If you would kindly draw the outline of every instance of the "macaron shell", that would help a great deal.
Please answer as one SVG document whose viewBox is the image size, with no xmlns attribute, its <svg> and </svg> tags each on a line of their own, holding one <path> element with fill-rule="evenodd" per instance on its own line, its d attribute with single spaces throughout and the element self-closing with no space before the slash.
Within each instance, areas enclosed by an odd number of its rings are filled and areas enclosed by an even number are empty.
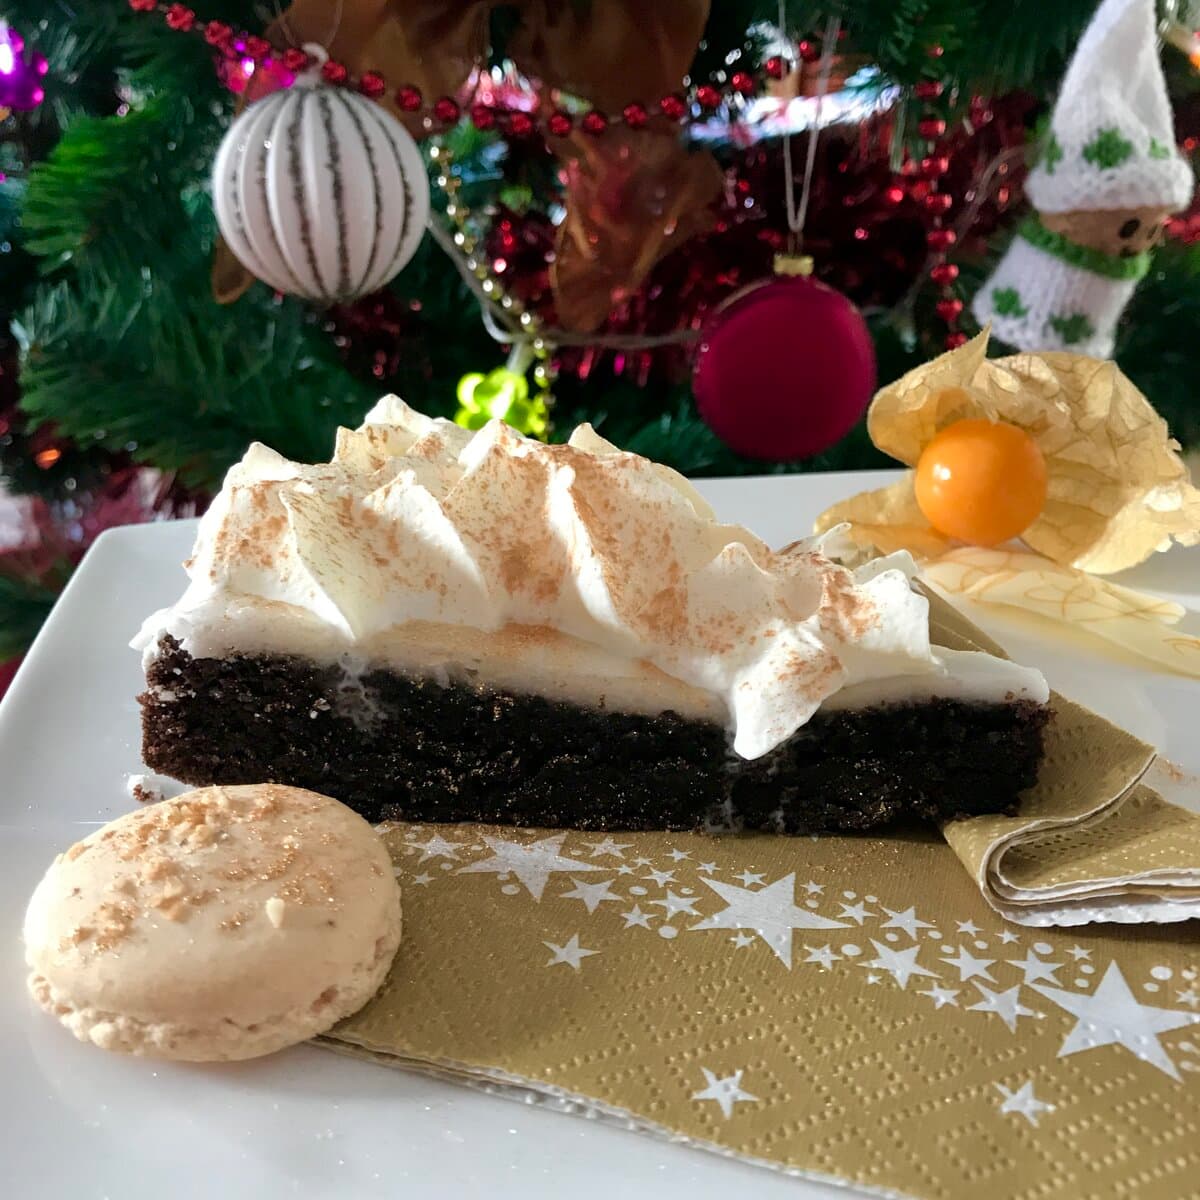
<svg viewBox="0 0 1200 1200">
<path fill-rule="evenodd" d="M 340 803 L 303 789 L 256 785 L 204 789 L 127 814 L 76 844 L 53 864 L 31 898 L 25 921 L 26 955 L 34 997 L 80 1036 L 117 1050 L 192 1059 L 249 1057 L 320 1033 L 366 1002 L 383 981 L 401 936 L 400 900 L 388 853 L 368 823 Z"/>
</svg>

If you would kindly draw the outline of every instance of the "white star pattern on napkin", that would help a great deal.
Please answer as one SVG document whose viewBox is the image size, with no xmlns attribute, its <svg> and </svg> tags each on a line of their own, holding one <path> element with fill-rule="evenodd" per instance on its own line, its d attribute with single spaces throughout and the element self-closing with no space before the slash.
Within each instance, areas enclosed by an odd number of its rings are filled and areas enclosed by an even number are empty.
<svg viewBox="0 0 1200 1200">
<path fill-rule="evenodd" d="M 884 970 L 890 973 L 902 989 L 906 989 L 909 979 L 915 976 L 937 978 L 937 974 L 921 966 L 916 962 L 921 946 L 915 945 L 904 950 L 897 950 L 873 939 L 870 941 L 877 953 L 877 958 L 873 961 L 860 964 L 863 968 Z M 868 976 L 868 982 L 874 981 Z"/>
<path fill-rule="evenodd" d="M 1023 972 L 1025 984 L 1029 984 L 1040 981 L 1047 981 L 1053 984 L 1060 983 L 1055 973 L 1063 964 L 1059 962 L 1048 962 L 1038 958 L 1032 950 L 1027 950 L 1024 960 L 1008 960 L 1010 964 Z"/>
<path fill-rule="evenodd" d="M 569 965 L 578 973 L 583 958 L 601 953 L 595 950 L 584 948 L 580 945 L 578 934 L 574 934 L 563 946 L 547 941 L 542 943 L 553 952 L 553 956 L 545 965 L 550 966 L 562 964 Z"/>
<path fill-rule="evenodd" d="M 740 1087 L 744 1070 L 738 1070 L 725 1077 L 719 1077 L 705 1066 L 701 1070 L 705 1078 L 707 1086 L 702 1090 L 692 1094 L 692 1100 L 710 1100 L 718 1104 L 725 1119 L 728 1120 L 733 1114 L 734 1105 L 739 1102 L 756 1102 L 759 1098 Z"/>
<path fill-rule="evenodd" d="M 984 998 L 979 1003 L 968 1006 L 968 1011 L 977 1011 L 991 1013 L 999 1016 L 1011 1032 L 1015 1032 L 1018 1018 L 1022 1016 L 1038 1016 L 1039 1014 L 1021 1004 L 1019 1000 L 1020 983 L 1003 992 L 993 991 L 977 981 L 975 986 Z"/>
<path fill-rule="evenodd" d="M 571 890 L 561 894 L 563 898 L 580 900 L 584 903 L 589 914 L 596 911 L 600 903 L 607 901 L 620 902 L 622 897 L 612 892 L 609 887 L 611 880 L 588 883 L 572 878 L 572 883 L 576 886 Z"/>
<path fill-rule="evenodd" d="M 555 872 L 569 872 L 574 873 L 604 870 L 601 866 L 564 857 L 561 850 L 566 836 L 564 832 L 530 843 L 518 842 L 484 835 L 483 840 L 492 852 L 492 856 L 459 868 L 456 874 L 489 873 L 500 875 L 512 874 L 524 885 L 533 899 L 540 902 L 549 876 Z"/>
<path fill-rule="evenodd" d="M 840 955 L 835 952 L 830 946 L 826 945 L 818 947 L 805 946 L 806 956 L 803 961 L 807 963 L 816 963 L 826 970 L 832 969 L 834 961 L 840 959 Z"/>
<path fill-rule="evenodd" d="M 649 929 L 652 914 L 642 912 L 639 906 L 635 904 L 632 909 L 622 914 L 625 922 L 624 928 L 629 928 L 637 926 Z"/>
<path fill-rule="evenodd" d="M 886 929 L 901 929 L 914 939 L 918 936 L 918 930 L 924 928 L 933 928 L 932 924 L 918 918 L 915 913 L 915 907 L 911 907 L 902 912 L 889 909 L 884 906 L 883 911 L 889 914 L 889 920 L 883 922 L 882 927 Z"/>
<path fill-rule="evenodd" d="M 664 917 L 668 919 L 682 913 L 694 916 L 699 915 L 693 899 L 675 894 L 672 890 L 667 890 L 667 899 L 651 901 L 650 903 L 665 908 Z"/>
<path fill-rule="evenodd" d="M 1055 1111 L 1056 1106 L 1039 1100 L 1034 1095 L 1032 1081 L 1027 1081 L 1016 1091 L 1011 1091 L 1004 1085 L 998 1083 L 994 1085 L 1004 1098 L 999 1107 L 999 1111 L 1004 1114 L 1012 1113 L 1022 1115 L 1032 1126 L 1037 1126 L 1041 1114 Z"/>
<path fill-rule="evenodd" d="M 603 840 L 596 842 L 584 842 L 591 850 L 591 857 L 612 856 L 620 859 L 624 858 L 623 850 L 633 847 L 631 843 L 617 843 L 610 837 L 606 836 Z"/>
<path fill-rule="evenodd" d="M 1058 1053 L 1059 1058 L 1109 1045 L 1122 1046 L 1143 1061 L 1154 1066 L 1178 1082 L 1181 1078 L 1177 1068 L 1160 1041 L 1158 1035 L 1200 1022 L 1200 1014 L 1164 1009 L 1141 1004 L 1133 994 L 1115 961 L 1111 961 L 1096 990 L 1090 994 L 1079 994 L 1040 984 L 1031 985 L 1034 990 L 1076 1017 L 1077 1022 L 1065 1039 Z"/>
<path fill-rule="evenodd" d="M 726 908 L 690 927 L 692 932 L 713 929 L 752 930 L 768 945 L 783 964 L 790 969 L 792 965 L 792 934 L 795 929 L 816 929 L 845 928 L 844 923 L 824 918 L 809 910 L 795 906 L 795 872 L 790 873 L 756 892 L 733 884 L 706 878 L 702 881 L 726 902 Z"/>
<path fill-rule="evenodd" d="M 865 904 L 860 902 L 853 905 L 842 904 L 840 912 L 837 914 L 839 917 L 854 921 L 861 926 L 868 917 L 875 914 L 870 913 Z"/>
<path fill-rule="evenodd" d="M 448 841 L 438 833 L 433 833 L 426 842 L 410 841 L 405 844 L 412 848 L 422 852 L 418 862 L 418 866 L 432 858 L 457 859 L 459 851 L 465 848 L 464 844 Z"/>
<path fill-rule="evenodd" d="M 957 997 L 961 992 L 957 989 L 948 989 L 935 985 L 927 991 L 918 994 L 926 996 L 934 1000 L 936 1010 L 948 1005 L 957 1007 Z"/>
<path fill-rule="evenodd" d="M 649 881 L 653 881 L 658 887 L 662 888 L 676 881 L 676 875 L 674 871 L 659 871 L 651 869 L 643 878 Z"/>
<path fill-rule="evenodd" d="M 997 982 L 988 969 L 997 961 L 973 957 L 966 948 L 960 947 L 956 955 L 952 956 L 944 956 L 942 961 L 958 970 L 960 981 L 964 982 L 977 978 L 984 979 L 992 983 Z"/>
</svg>

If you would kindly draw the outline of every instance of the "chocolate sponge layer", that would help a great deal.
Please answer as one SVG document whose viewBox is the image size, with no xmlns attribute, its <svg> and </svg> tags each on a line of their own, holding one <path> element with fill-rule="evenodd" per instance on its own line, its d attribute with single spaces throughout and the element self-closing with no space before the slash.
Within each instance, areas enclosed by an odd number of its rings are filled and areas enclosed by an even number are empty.
<svg viewBox="0 0 1200 1200">
<path fill-rule="evenodd" d="M 142 697 L 144 758 L 149 768 L 194 785 L 272 781 L 304 787 L 337 797 L 372 821 L 389 818 L 428 822 L 470 821 L 601 830 L 688 829 L 733 824 L 790 833 L 872 829 L 911 818 L 927 820 L 1010 810 L 1036 776 L 1049 709 L 1029 702 L 982 704 L 945 700 L 819 714 L 778 750 L 752 763 L 734 757 L 723 727 L 666 713 L 653 716 L 613 712 L 377 669 L 358 675 L 293 657 L 244 655 L 194 659 L 171 637 L 163 637 Z"/>
</svg>

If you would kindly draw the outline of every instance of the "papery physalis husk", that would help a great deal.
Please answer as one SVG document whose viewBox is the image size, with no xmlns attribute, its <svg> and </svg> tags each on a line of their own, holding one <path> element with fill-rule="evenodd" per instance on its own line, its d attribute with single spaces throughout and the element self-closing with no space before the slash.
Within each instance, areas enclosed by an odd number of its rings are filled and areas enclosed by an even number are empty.
<svg viewBox="0 0 1200 1200">
<path fill-rule="evenodd" d="M 1056 562 L 1101 574 L 1123 571 L 1176 541 L 1189 546 L 1200 542 L 1200 490 L 1193 486 L 1164 421 L 1114 363 L 1062 352 L 1026 354 L 994 360 L 986 359 L 987 330 L 966 344 L 913 371 L 877 394 L 869 410 L 868 431 L 876 446 L 912 467 L 937 432 L 962 418 L 981 417 L 1014 423 L 1033 436 L 1046 459 L 1049 492 L 1044 510 L 1022 536 L 1025 544 Z M 952 544 L 931 527 L 916 505 L 911 475 L 891 486 L 836 505 L 818 518 L 817 531 L 849 520 L 854 541 L 888 551 L 902 546 L 927 559 Z"/>
<path fill-rule="evenodd" d="M 931 527 L 918 506 L 914 493 L 913 476 L 910 471 L 900 480 L 883 488 L 858 494 L 831 507 L 817 518 L 814 532 L 821 534 L 836 526 L 846 524 L 845 534 L 856 547 L 873 550 L 885 555 L 900 550 L 907 550 L 920 560 L 937 557 L 955 545 L 952 541 Z"/>
<path fill-rule="evenodd" d="M 1141 657 L 1188 675 L 1200 677 L 1200 637 L 1190 636 L 1174 628 L 1186 613 L 1181 606 L 1095 577 L 1077 569 L 1054 564 L 1042 556 L 1026 552 L 959 546 L 923 567 L 921 577 L 945 593 L 965 597 L 977 602 L 1017 608 L 1090 632 Z"/>
</svg>

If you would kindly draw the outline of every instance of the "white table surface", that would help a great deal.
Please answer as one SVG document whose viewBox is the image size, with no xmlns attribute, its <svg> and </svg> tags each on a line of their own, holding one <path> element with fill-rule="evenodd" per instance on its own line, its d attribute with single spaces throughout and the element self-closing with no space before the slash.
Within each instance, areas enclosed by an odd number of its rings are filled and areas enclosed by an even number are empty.
<svg viewBox="0 0 1200 1200">
<path fill-rule="evenodd" d="M 145 614 L 176 599 L 185 580 L 179 565 L 191 547 L 193 521 L 110 531 L 93 546 L 0 706 L 0 963 L 0 1198 L 18 1200 L 152 1200 L 381 1197 L 606 1200 L 614 1194 L 663 1200 L 727 1200 L 731 1193 L 763 1200 L 833 1200 L 848 1189 L 793 1179 L 608 1127 L 303 1047 L 258 1062 L 210 1067 L 169 1065 L 105 1054 L 79 1043 L 36 1010 L 24 991 L 19 927 L 28 895 L 53 855 L 81 835 L 81 827 L 105 821 L 132 807 L 124 777 L 140 769 L 137 694 L 142 684 L 138 655 L 125 647 Z M 1199 772 L 1198 682 L 1151 671 L 1103 651 L 1088 636 L 975 608 L 970 613 L 1018 658 L 1040 666 L 1056 686 L 1146 739 L 1183 766 Z M 700 485 L 723 519 L 744 523 L 778 546 L 806 533 L 819 510 L 856 490 L 885 483 L 889 472 L 709 481 Z M 1200 613 L 1200 549 L 1161 556 L 1121 580 L 1171 596 Z M 1195 612 L 1183 628 L 1200 633 Z"/>
</svg>

